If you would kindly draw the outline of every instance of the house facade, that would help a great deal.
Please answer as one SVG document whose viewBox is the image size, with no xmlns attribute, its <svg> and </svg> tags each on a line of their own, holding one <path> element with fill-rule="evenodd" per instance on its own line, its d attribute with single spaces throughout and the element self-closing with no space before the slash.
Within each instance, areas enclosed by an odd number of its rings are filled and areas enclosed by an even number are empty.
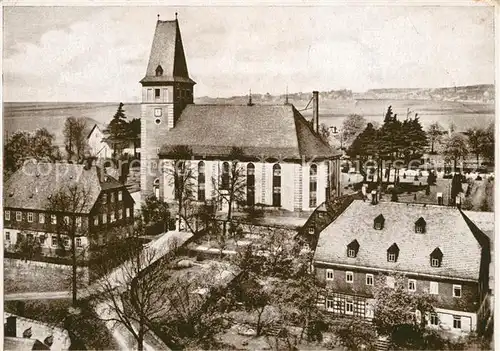
<svg viewBox="0 0 500 351">
<path fill-rule="evenodd" d="M 93 245 L 101 245 L 108 241 L 132 235 L 133 225 L 133 210 L 134 202 L 125 186 L 109 176 L 101 172 L 100 168 L 90 164 L 40 163 L 27 163 L 5 182 L 4 193 L 4 219 L 3 233 L 5 250 L 15 251 L 17 242 L 23 237 L 35 239 L 40 243 L 43 254 L 52 256 L 57 254 L 57 250 L 63 247 L 68 250 L 71 246 L 70 236 L 75 233 L 75 248 L 83 254 Z"/>
<path fill-rule="evenodd" d="M 195 201 L 216 200 L 221 211 L 225 209 L 224 202 L 218 195 L 225 190 L 223 178 L 233 160 L 235 148 L 239 151 L 238 162 L 245 185 L 243 203 L 249 206 L 259 204 L 291 211 L 309 211 L 323 202 L 332 194 L 339 191 L 338 154 L 318 135 L 318 94 L 314 94 L 314 108 L 315 122 L 311 125 L 292 104 L 272 105 L 254 105 L 250 98 L 247 105 L 194 105 L 194 82 L 189 75 L 177 18 L 173 21 L 158 21 L 145 77 L 141 80 L 142 88 L 141 123 L 141 191 L 143 196 L 154 195 L 168 202 L 175 202 L 175 182 L 169 169 L 178 158 L 175 151 L 181 146 L 190 150 L 189 166 L 194 174 Z"/>
<path fill-rule="evenodd" d="M 91 130 L 87 136 L 87 143 L 89 147 L 89 151 L 92 156 L 100 158 L 111 158 L 113 153 L 112 149 L 109 144 L 104 141 L 105 136 L 100 127 L 95 123 Z"/>
<path fill-rule="evenodd" d="M 325 310 L 344 316 L 356 316 L 371 320 L 375 314 L 374 288 L 382 286 L 395 287 L 395 275 L 402 276 L 404 288 L 413 293 L 429 294 L 435 297 L 435 314 L 426 317 L 429 327 L 460 334 L 478 330 L 482 316 L 481 307 L 489 294 L 488 275 L 490 258 L 489 241 L 486 235 L 469 223 L 460 209 L 441 206 L 387 202 L 366 202 L 355 199 L 350 206 L 320 234 L 313 261 L 316 276 L 326 284 L 325 292 L 318 302 Z"/>
</svg>

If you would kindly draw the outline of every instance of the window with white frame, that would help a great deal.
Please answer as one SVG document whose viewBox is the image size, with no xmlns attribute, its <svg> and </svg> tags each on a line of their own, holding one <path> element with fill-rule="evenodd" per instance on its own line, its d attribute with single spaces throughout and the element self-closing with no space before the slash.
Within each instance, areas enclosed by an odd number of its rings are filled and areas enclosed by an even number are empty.
<svg viewBox="0 0 500 351">
<path fill-rule="evenodd" d="M 103 214 L 102 217 L 102 223 L 105 224 L 107 223 L 107 214 Z"/>
<path fill-rule="evenodd" d="M 330 298 L 326 298 L 325 304 L 326 306 L 327 311 L 333 311 L 334 309 L 334 300 Z"/>
<path fill-rule="evenodd" d="M 460 285 L 453 285 L 453 297 L 458 298 L 460 298 L 462 295 L 462 286 Z"/>
<path fill-rule="evenodd" d="M 94 226 L 98 226 L 99 224 L 99 218 L 96 214 L 96 216 L 94 216 Z"/>
<path fill-rule="evenodd" d="M 438 282 L 432 282 L 431 280 L 429 288 L 429 293 L 432 294 L 438 294 L 439 292 L 439 287 Z"/>
<path fill-rule="evenodd" d="M 118 221 L 119 219 L 120 221 L 123 217 L 123 211 L 121 209 L 117 210 Z"/>
<path fill-rule="evenodd" d="M 51 246 L 56 247 L 58 243 L 58 239 L 56 235 L 52 235 L 51 238 Z"/>
<path fill-rule="evenodd" d="M 33 212 L 28 212 L 27 215 L 27 221 L 30 223 L 34 222 L 33 221 Z"/>
<path fill-rule="evenodd" d="M 118 191 L 118 201 L 122 201 L 122 191 Z"/>
<path fill-rule="evenodd" d="M 22 212 L 18 211 L 16 211 L 16 221 L 22 221 Z"/>
<path fill-rule="evenodd" d="M 82 227 L 82 220 L 81 216 L 77 216 L 76 219 L 76 226 L 78 227 Z"/>
<path fill-rule="evenodd" d="M 44 224 L 45 222 L 45 217 L 44 213 L 39 213 L 39 222 L 40 224 Z"/>
<path fill-rule="evenodd" d="M 416 280 L 413 279 L 409 279 L 408 282 L 408 291 L 414 292 L 415 290 L 416 292 Z"/>
<path fill-rule="evenodd" d="M 51 215 L 51 223 L 53 224 L 57 224 L 57 216 L 55 215 Z"/>
<path fill-rule="evenodd" d="M 81 248 L 82 246 L 82 239 L 79 237 L 77 237 L 75 241 L 76 241 L 76 247 L 77 247 Z"/>
<path fill-rule="evenodd" d="M 111 212 L 110 215 L 110 222 L 115 222 L 115 212 Z"/>
<path fill-rule="evenodd" d="M 349 283 L 353 283 L 353 272 L 347 271 L 346 274 L 346 282 Z"/>
<path fill-rule="evenodd" d="M 69 247 L 70 246 L 70 242 L 69 238 L 66 237 L 62 240 L 64 240 L 64 245 L 65 247 Z"/>
<path fill-rule="evenodd" d="M 440 260 L 437 258 L 431 258 L 431 266 L 434 267 L 439 267 L 440 265 Z"/>
<path fill-rule="evenodd" d="M 326 280 L 333 280 L 334 278 L 334 270 L 332 269 L 326 269 Z"/>
<path fill-rule="evenodd" d="M 44 236 L 46 235 L 40 235 L 39 237 L 38 235 L 38 240 L 41 245 L 44 245 L 46 237 Z"/>
<path fill-rule="evenodd" d="M 453 316 L 453 328 L 456 329 L 461 329 L 461 317 L 459 316 Z"/>
<path fill-rule="evenodd" d="M 395 278 L 390 276 L 387 276 L 386 279 L 386 286 L 390 288 L 394 288 L 395 286 Z"/>
<path fill-rule="evenodd" d="M 371 286 L 375 285 L 374 284 L 374 279 L 373 274 L 366 274 L 366 285 Z"/>
<path fill-rule="evenodd" d="M 346 298 L 345 303 L 345 314 L 351 315 L 353 314 L 354 306 L 353 301 L 351 300 L 347 300 Z"/>
<path fill-rule="evenodd" d="M 356 253 L 354 249 L 350 248 L 349 248 L 347 252 L 347 256 L 352 258 L 355 257 L 356 257 Z"/>
<path fill-rule="evenodd" d="M 437 314 L 435 313 L 431 313 L 430 316 L 429 321 L 430 325 L 436 325 L 436 327 L 439 323 L 439 319 Z"/>
<path fill-rule="evenodd" d="M 110 202 L 113 203 L 114 201 L 114 194 L 112 193 L 110 193 Z"/>
<path fill-rule="evenodd" d="M 5 220 L 9 221 L 10 219 L 10 211 L 8 210 L 6 210 L 4 214 L 4 216 Z"/>
<path fill-rule="evenodd" d="M 5 232 L 5 240 L 6 242 L 10 242 L 11 238 L 10 237 L 10 232 L 6 231 L 8 232 Z"/>
<path fill-rule="evenodd" d="M 394 253 L 389 253 L 388 256 L 388 261 L 391 262 L 396 262 L 396 254 Z"/>
<path fill-rule="evenodd" d="M 130 208 L 126 208 L 126 218 L 130 217 Z"/>
<path fill-rule="evenodd" d="M 70 223 L 70 221 L 69 216 L 64 216 L 64 224 L 69 225 Z"/>
</svg>

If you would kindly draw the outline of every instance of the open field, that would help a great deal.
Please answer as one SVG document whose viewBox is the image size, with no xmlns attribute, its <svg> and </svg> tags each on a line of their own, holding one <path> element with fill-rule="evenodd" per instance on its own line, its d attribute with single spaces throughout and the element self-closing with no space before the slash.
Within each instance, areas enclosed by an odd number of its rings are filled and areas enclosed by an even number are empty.
<svg viewBox="0 0 500 351">
<path fill-rule="evenodd" d="M 408 108 L 412 111 L 418 113 L 424 127 L 436 121 L 446 128 L 452 121 L 456 126 L 458 130 L 465 130 L 470 127 L 483 127 L 494 120 L 494 105 L 483 103 L 468 103 L 448 101 L 416 100 L 359 99 L 344 100 L 320 99 L 320 121 L 330 126 L 341 126 L 344 118 L 348 115 L 356 113 L 365 116 L 368 120 L 382 123 L 384 114 L 388 106 L 392 105 L 394 113 L 397 113 L 400 118 L 405 118 Z M 19 130 L 31 131 L 44 127 L 56 135 L 56 143 L 61 145 L 63 141 L 62 132 L 65 119 L 70 116 L 88 118 L 90 123 L 96 122 L 102 124 L 108 123 L 116 111 L 119 102 L 103 103 L 33 102 L 27 103 L 15 102 L 5 102 L 4 107 L 4 135 L 10 135 Z M 126 116 L 130 119 L 140 117 L 140 103 L 126 103 L 124 107 Z M 290 100 L 298 110 L 304 109 L 309 101 L 305 100 Z M 312 111 L 309 105 L 309 109 L 301 112 L 307 118 L 312 118 Z M 220 103 L 246 103 L 246 101 L 235 101 L 223 99 Z M 272 101 L 267 103 L 283 103 L 280 101 Z"/>
</svg>

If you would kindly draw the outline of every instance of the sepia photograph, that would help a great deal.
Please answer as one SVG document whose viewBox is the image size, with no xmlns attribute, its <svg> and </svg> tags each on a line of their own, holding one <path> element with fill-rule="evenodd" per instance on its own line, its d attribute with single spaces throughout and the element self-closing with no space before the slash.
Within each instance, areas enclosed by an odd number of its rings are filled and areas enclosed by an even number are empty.
<svg viewBox="0 0 500 351">
<path fill-rule="evenodd" d="M 416 4 L 392 2 L 290 4 L 162 6 L 126 2 L 92 6 L 29 5 L 13 2 L 2 4 L 3 246 L 3 350 L 368 350 L 494 350 L 495 128 L 496 8 L 493 3 L 479 2 Z"/>
</svg>

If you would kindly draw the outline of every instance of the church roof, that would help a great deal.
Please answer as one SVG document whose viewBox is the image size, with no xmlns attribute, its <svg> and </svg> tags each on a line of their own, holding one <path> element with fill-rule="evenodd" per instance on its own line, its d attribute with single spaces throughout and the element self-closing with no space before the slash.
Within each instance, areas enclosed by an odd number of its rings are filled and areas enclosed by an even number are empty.
<svg viewBox="0 0 500 351">
<path fill-rule="evenodd" d="M 174 128 L 168 132 L 168 136 L 159 152 L 160 157 L 168 158 L 172 153 L 175 147 L 181 145 L 189 146 L 195 156 L 202 156 L 223 157 L 229 155 L 234 146 L 242 149 L 244 156 L 253 157 L 297 159 L 314 157 L 323 159 L 338 156 L 338 153 L 334 150 L 314 132 L 309 124 L 293 105 L 196 105 L 192 104 L 186 106 Z"/>
<path fill-rule="evenodd" d="M 157 23 L 146 73 L 145 77 L 141 81 L 141 83 L 174 82 L 180 82 L 196 84 L 189 76 L 179 26 L 177 20 L 169 21 L 162 21 L 158 20 Z M 158 77 L 156 71 L 160 65 L 163 74 Z"/>
</svg>

